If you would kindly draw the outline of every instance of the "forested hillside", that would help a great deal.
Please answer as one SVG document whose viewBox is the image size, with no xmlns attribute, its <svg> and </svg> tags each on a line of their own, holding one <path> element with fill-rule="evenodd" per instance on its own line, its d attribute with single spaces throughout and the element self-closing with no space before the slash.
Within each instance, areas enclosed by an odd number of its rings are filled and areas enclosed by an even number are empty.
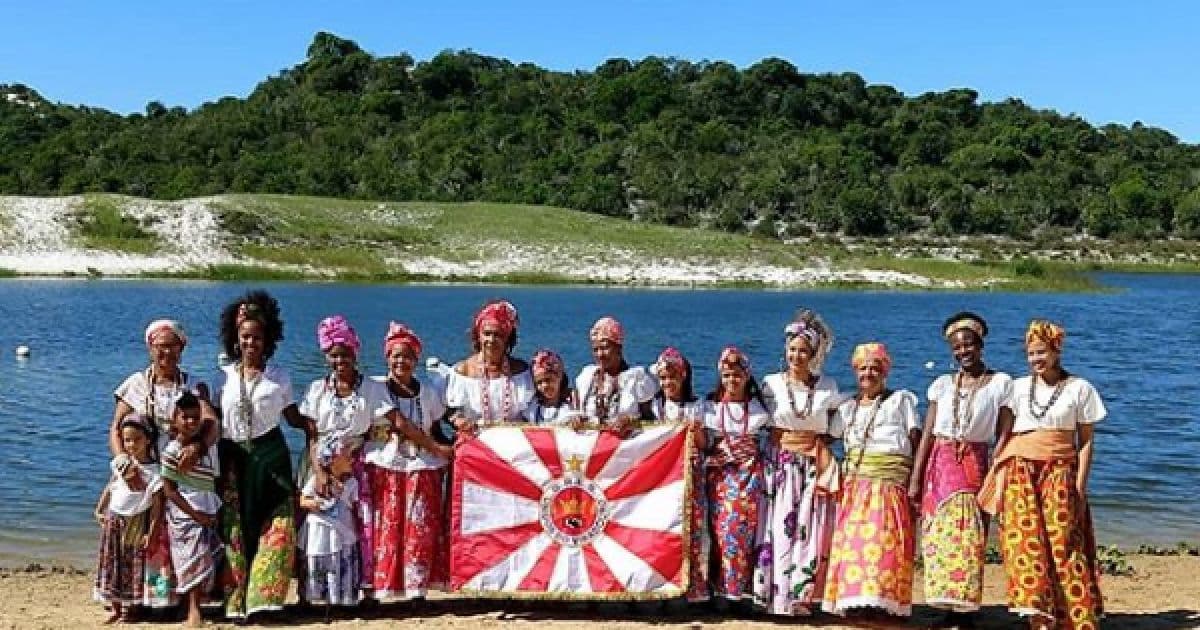
<svg viewBox="0 0 1200 630">
<path fill-rule="evenodd" d="M 909 97 L 886 85 L 868 85 L 858 74 L 805 74 L 787 61 L 769 58 L 742 70 L 727 63 L 656 58 L 608 60 L 591 72 L 562 73 L 467 52 L 446 52 L 419 64 L 408 55 L 373 57 L 348 40 L 320 32 L 308 49 L 306 61 L 260 83 L 247 98 L 225 98 L 192 110 L 150 102 L 143 113 L 124 116 L 93 107 L 53 104 L 25 85 L 0 86 L 0 194 L 52 195 L 99 191 L 167 199 L 237 192 L 281 193 L 384 200 L 491 201 L 559 206 L 648 221 L 786 237 L 829 231 L 868 236 L 923 231 L 939 234 L 1004 234 L 1023 238 L 1048 225 L 1100 237 L 1151 238 L 1168 235 L 1200 238 L 1200 147 L 1181 143 L 1168 132 L 1140 125 L 1094 127 L 1078 117 L 1032 109 L 1018 100 L 983 104 L 969 88 Z"/>
</svg>

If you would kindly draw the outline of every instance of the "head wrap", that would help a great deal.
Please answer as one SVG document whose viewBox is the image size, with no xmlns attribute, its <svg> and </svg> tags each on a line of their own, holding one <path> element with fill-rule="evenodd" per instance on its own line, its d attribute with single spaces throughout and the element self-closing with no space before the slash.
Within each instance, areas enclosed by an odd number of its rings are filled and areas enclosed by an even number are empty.
<svg viewBox="0 0 1200 630">
<path fill-rule="evenodd" d="M 333 315 L 320 321 L 317 327 L 317 341 L 322 352 L 328 352 L 334 345 L 343 345 L 356 356 L 358 356 L 361 345 L 358 335 L 342 315 Z"/>
<path fill-rule="evenodd" d="M 590 330 L 589 337 L 592 343 L 604 340 L 608 340 L 617 345 L 624 345 L 624 332 L 623 327 L 618 320 L 610 316 L 606 316 L 596 321 Z"/>
<path fill-rule="evenodd" d="M 656 374 L 662 371 L 675 373 L 681 376 L 686 374 L 690 364 L 680 351 L 673 347 L 667 347 L 659 356 L 653 367 L 653 372 Z"/>
<path fill-rule="evenodd" d="M 731 366 L 740 368 L 748 374 L 751 372 L 751 364 L 747 355 L 735 346 L 730 345 L 724 348 L 719 356 L 718 365 L 717 364 L 718 371 L 723 368 Z"/>
<path fill-rule="evenodd" d="M 877 342 L 871 342 L 857 345 L 851 357 L 851 365 L 856 369 L 868 361 L 876 360 L 880 362 L 882 371 L 884 376 L 888 374 L 892 365 L 892 359 L 885 345 Z"/>
<path fill-rule="evenodd" d="M 1061 326 L 1046 320 L 1038 319 L 1034 319 L 1029 325 L 1025 338 L 1026 346 L 1035 341 L 1039 341 L 1044 343 L 1057 353 L 1061 353 L 1066 334 L 1065 329 Z"/>
<path fill-rule="evenodd" d="M 335 456 L 350 447 L 351 443 L 342 432 L 333 431 L 320 438 L 318 445 L 318 460 L 323 467 L 329 466 Z"/>
<path fill-rule="evenodd" d="M 145 330 L 144 335 L 145 343 L 150 346 L 160 334 L 166 333 L 170 333 L 174 335 L 182 345 L 187 345 L 187 336 L 183 327 L 178 321 L 169 319 L 157 319 L 149 324 Z"/>
<path fill-rule="evenodd" d="M 796 316 L 794 320 L 784 328 L 785 339 L 789 342 L 796 337 L 800 337 L 806 340 L 812 350 L 812 356 L 809 361 L 810 369 L 815 372 L 819 372 L 833 344 L 834 339 L 831 329 L 816 312 L 803 308 Z"/>
<path fill-rule="evenodd" d="M 385 335 L 384 344 L 384 354 L 385 358 L 390 356 L 394 348 L 399 345 L 406 345 L 412 349 L 415 355 L 420 356 L 423 346 L 420 339 L 409 327 L 402 323 L 391 321 Z"/>
<path fill-rule="evenodd" d="M 235 320 L 236 325 L 239 326 L 246 321 L 251 319 L 260 320 L 260 307 L 256 304 L 249 302 L 244 302 L 239 305 Z"/>
<path fill-rule="evenodd" d="M 981 318 L 972 314 L 965 313 L 947 324 L 943 332 L 944 338 L 949 339 L 956 332 L 960 330 L 968 330 L 974 333 L 980 340 L 987 336 L 987 330 L 986 325 Z"/>
<path fill-rule="evenodd" d="M 558 354 L 551 350 L 545 349 L 539 349 L 533 356 L 531 360 L 531 367 L 534 374 L 552 372 L 550 373 L 561 374 L 565 373 L 565 367 L 562 359 Z"/>
<path fill-rule="evenodd" d="M 154 436 L 156 432 L 148 418 L 142 414 L 137 412 L 131 412 L 123 417 L 118 425 L 119 429 L 123 429 L 127 427 L 133 427 L 139 429 L 148 436 Z"/>
<path fill-rule="evenodd" d="M 516 309 L 510 302 L 503 300 L 498 300 L 487 303 L 477 314 L 474 321 L 474 331 L 476 336 L 486 323 L 496 323 L 506 336 L 510 336 L 516 329 L 519 323 L 519 319 Z"/>
</svg>

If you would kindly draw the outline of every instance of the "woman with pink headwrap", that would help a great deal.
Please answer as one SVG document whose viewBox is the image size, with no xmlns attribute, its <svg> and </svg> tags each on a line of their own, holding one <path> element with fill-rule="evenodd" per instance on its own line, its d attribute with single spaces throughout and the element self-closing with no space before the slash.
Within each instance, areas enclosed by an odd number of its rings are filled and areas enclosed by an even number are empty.
<svg viewBox="0 0 1200 630">
<path fill-rule="evenodd" d="M 525 420 L 536 425 L 571 425 L 579 415 L 576 401 L 567 376 L 564 361 L 555 351 L 541 348 L 531 359 L 531 367 L 536 393 L 525 413 Z"/>
<path fill-rule="evenodd" d="M 915 393 L 905 390 L 894 391 L 888 388 L 886 380 L 893 361 L 882 343 L 867 343 L 856 346 L 851 359 L 858 385 L 857 394 L 839 406 L 834 422 L 843 433 L 846 453 L 842 475 L 842 494 L 839 502 L 826 581 L 823 609 L 837 615 L 859 614 L 869 618 L 889 615 L 903 617 L 911 615 L 915 531 L 907 491 L 912 462 L 913 446 L 919 438 L 920 424 Z"/>
<path fill-rule="evenodd" d="M 511 354 L 517 343 L 519 320 L 516 309 L 509 301 L 495 300 L 487 303 L 476 314 L 469 332 L 472 354 L 455 365 L 446 382 L 446 404 L 452 410 L 450 420 L 459 437 L 472 435 L 483 425 L 523 421 L 525 411 L 534 397 L 535 388 L 529 366 L 525 361 L 515 358 Z"/>
<path fill-rule="evenodd" d="M 1102 400 L 1090 382 L 1067 371 L 1062 364 L 1065 329 L 1045 320 L 1033 320 L 1025 335 L 1025 351 L 1031 374 L 1013 381 L 1011 407 L 1015 416 L 1010 433 L 1001 437 L 993 464 L 978 496 L 979 504 L 990 514 L 1000 515 L 1001 554 L 1007 579 L 1009 609 L 1027 617 L 1031 630 L 1059 629 L 1094 630 L 1103 611 L 1092 521 L 1087 498 L 1087 486 L 1093 459 L 1094 425 L 1108 415 Z"/>
<path fill-rule="evenodd" d="M 363 576 L 377 598 L 383 600 L 403 600 L 424 597 L 430 589 L 444 589 L 448 578 L 443 501 L 443 491 L 448 463 L 453 455 L 453 448 L 435 442 L 432 437 L 433 426 L 444 415 L 445 407 L 438 390 L 416 375 L 415 369 L 422 351 L 422 341 L 407 325 L 391 321 L 384 338 L 383 351 L 388 367 L 387 376 L 372 378 L 383 387 L 396 416 L 395 422 L 386 416 L 375 418 L 368 433 L 364 456 L 368 489 L 364 525 L 369 541 L 370 558 L 364 563 L 374 568 Z"/>
<path fill-rule="evenodd" d="M 643 366 L 629 366 L 623 355 L 625 336 L 623 327 L 614 317 L 604 317 L 595 322 L 589 333 L 594 364 L 584 367 L 576 378 L 575 389 L 583 415 L 600 426 L 623 432 L 636 421 L 653 419 L 652 401 L 658 390 L 658 382 Z"/>
</svg>

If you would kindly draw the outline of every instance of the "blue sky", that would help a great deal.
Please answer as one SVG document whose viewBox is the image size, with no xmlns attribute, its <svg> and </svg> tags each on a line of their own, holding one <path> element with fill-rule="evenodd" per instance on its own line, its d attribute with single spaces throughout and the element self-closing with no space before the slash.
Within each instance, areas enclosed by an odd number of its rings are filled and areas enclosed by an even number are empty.
<svg viewBox="0 0 1200 630">
<path fill-rule="evenodd" d="M 301 61 L 314 33 L 323 29 L 354 40 L 374 55 L 408 52 L 420 61 L 444 49 L 463 49 L 560 70 L 592 69 L 611 56 L 638 59 L 651 54 L 694 60 L 727 60 L 743 67 L 770 55 L 785 58 L 805 72 L 859 72 L 868 82 L 891 84 L 908 94 L 972 86 L 987 101 L 1016 96 L 1032 106 L 1079 114 L 1095 124 L 1141 122 L 1170 130 L 1186 142 L 1200 142 L 1200 46 L 1195 44 L 1200 2 L 1146 0 L 1140 3 L 1093 0 L 981 2 L 962 1 L 720 2 L 711 1 L 497 2 L 270 1 L 118 2 L 0 0 L 5 29 L 0 39 L 0 83 L 26 83 L 53 101 L 88 104 L 123 112 L 138 111 L 150 100 L 190 107 L 228 95 L 244 96 L 263 78 Z"/>
</svg>

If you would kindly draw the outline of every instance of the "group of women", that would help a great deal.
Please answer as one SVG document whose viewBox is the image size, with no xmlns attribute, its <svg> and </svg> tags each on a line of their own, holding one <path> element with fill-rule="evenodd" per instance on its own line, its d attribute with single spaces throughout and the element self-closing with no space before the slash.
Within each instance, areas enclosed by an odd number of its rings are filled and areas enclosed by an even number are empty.
<svg viewBox="0 0 1200 630">
<path fill-rule="evenodd" d="M 742 601 L 772 615 L 810 615 L 818 611 L 872 618 L 910 615 L 915 563 L 923 565 L 925 602 L 948 611 L 954 624 L 968 624 L 982 601 L 983 564 L 990 517 L 997 516 L 1009 606 L 1036 628 L 1094 629 L 1102 612 L 1086 489 L 1093 457 L 1093 426 L 1106 412 L 1093 385 L 1062 367 L 1064 329 L 1041 319 L 1030 324 L 1024 341 L 1030 374 L 1017 379 L 988 368 L 982 357 L 988 326 L 980 315 L 962 312 L 948 319 L 941 331 L 959 368 L 930 384 L 923 421 L 915 393 L 889 388 L 890 354 L 881 342 L 858 345 L 851 354 L 856 384 L 848 395 L 821 369 L 835 339 L 831 327 L 811 310 L 800 310 L 782 331 L 786 369 L 757 380 L 747 355 L 731 345 L 716 360 L 718 382 L 706 397 L 695 395 L 691 362 L 676 348 L 666 348 L 650 368 L 628 364 L 622 324 L 607 316 L 588 332 L 593 360 L 572 381 L 559 354 L 540 349 L 528 362 L 514 356 L 520 322 L 514 305 L 500 299 L 483 305 L 469 328 L 472 353 L 438 379 L 416 375 L 423 344 L 414 331 L 394 321 L 382 338 L 387 374 L 368 378 L 359 363 L 363 341 L 340 315 L 321 320 L 316 337 L 330 369 L 295 400 L 287 371 L 271 361 L 284 330 L 277 302 L 263 291 L 242 296 L 222 311 L 220 338 L 230 361 L 211 392 L 178 368 L 188 337 L 174 320 L 158 320 L 145 331 L 151 366 L 130 376 L 117 390 L 111 444 L 114 456 L 130 453 L 121 433 L 131 417 L 142 417 L 158 436 L 178 436 L 176 401 L 189 390 L 202 402 L 204 424 L 180 451 L 179 466 L 187 468 L 213 445 L 219 450 L 219 537 L 225 553 L 211 580 L 232 618 L 281 608 L 296 576 L 301 601 L 353 605 L 364 599 L 414 599 L 446 586 L 449 568 L 446 484 L 456 444 L 494 423 L 553 424 L 627 434 L 643 421 L 681 423 L 694 433 L 688 506 L 688 601 Z M 168 606 L 176 599 L 171 563 L 187 553 L 165 528 L 154 528 L 129 560 L 101 555 L 96 595 L 117 605 Z M 304 431 L 306 445 L 294 476 L 282 424 Z M 98 513 L 110 542 L 123 516 Z"/>
</svg>

